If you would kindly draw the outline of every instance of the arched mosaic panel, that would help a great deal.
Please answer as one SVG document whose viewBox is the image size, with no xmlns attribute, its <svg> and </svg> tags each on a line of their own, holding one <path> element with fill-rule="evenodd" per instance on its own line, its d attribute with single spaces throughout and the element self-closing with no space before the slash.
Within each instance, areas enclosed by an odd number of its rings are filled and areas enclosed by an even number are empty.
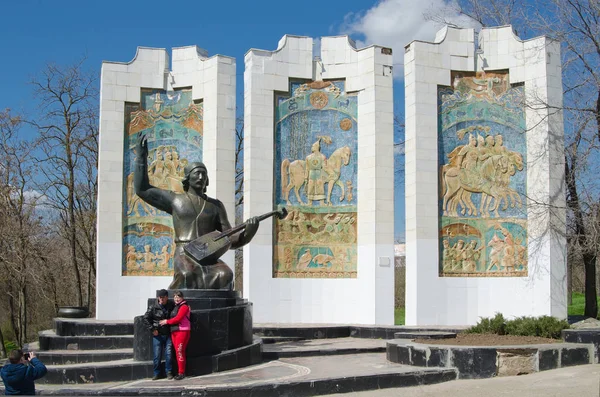
<svg viewBox="0 0 600 397">
<path fill-rule="evenodd" d="M 525 129 L 524 92 L 523 86 L 511 86 L 507 72 L 465 73 L 454 72 L 452 76 L 453 86 L 438 88 L 439 110 L 439 129 L 438 150 L 440 194 L 439 198 L 440 228 L 440 276 L 485 277 L 528 276 L 526 192 L 527 180 L 526 164 L 527 152 Z"/>
<path fill-rule="evenodd" d="M 291 82 L 290 95 L 276 96 L 275 155 L 275 205 L 279 209 L 285 206 L 290 214 L 283 220 L 275 221 L 274 240 L 274 277 L 295 278 L 356 278 L 357 271 L 357 96 L 346 92 L 344 81 L 318 81 L 309 83 Z"/>
<path fill-rule="evenodd" d="M 139 135 L 145 133 L 148 137 L 148 174 L 150 182 L 153 186 L 178 192 L 183 192 L 182 180 L 184 167 L 188 162 L 202 161 L 203 135 L 203 104 L 193 102 L 191 89 L 170 92 L 159 90 L 141 90 L 141 104 L 125 104 L 124 174 L 123 253 L 122 276 L 170 276 L 173 272 L 173 255 L 174 251 L 172 219 L 170 215 L 145 203 L 134 193 L 133 176 L 136 143 Z"/>
</svg>

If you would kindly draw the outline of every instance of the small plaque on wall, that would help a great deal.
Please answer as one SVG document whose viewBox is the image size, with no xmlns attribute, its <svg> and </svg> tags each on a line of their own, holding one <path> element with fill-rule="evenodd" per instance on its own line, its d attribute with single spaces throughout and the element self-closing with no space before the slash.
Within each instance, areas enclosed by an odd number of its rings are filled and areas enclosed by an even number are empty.
<svg viewBox="0 0 600 397">
<path fill-rule="evenodd" d="M 381 267 L 390 267 L 391 263 L 390 257 L 379 257 L 378 260 L 378 265 Z"/>
</svg>

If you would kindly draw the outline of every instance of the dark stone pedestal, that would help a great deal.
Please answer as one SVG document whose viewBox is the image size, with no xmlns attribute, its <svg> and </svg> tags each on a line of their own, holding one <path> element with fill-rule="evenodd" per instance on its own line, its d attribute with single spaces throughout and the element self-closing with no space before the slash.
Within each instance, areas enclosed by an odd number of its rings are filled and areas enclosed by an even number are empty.
<svg viewBox="0 0 600 397">
<path fill-rule="evenodd" d="M 193 362 L 211 362 L 200 358 L 205 358 L 252 345 L 253 341 L 252 314 L 252 304 L 241 298 L 239 291 L 223 290 L 183 290 L 184 298 L 192 310 L 191 321 L 191 336 L 186 352 L 188 363 L 189 373 L 195 373 Z M 145 326 L 143 320 L 143 316 L 137 316 L 134 320 L 134 360 L 143 361 L 152 360 L 152 336 Z M 155 304 L 155 298 L 148 299 L 148 306 Z M 250 352 L 258 352 L 260 358 L 260 349 L 253 348 Z M 173 290 L 169 290 L 169 299 L 173 296 Z M 251 362 L 256 363 L 258 359 L 254 358 Z M 246 354 L 242 348 L 240 354 Z M 241 363 L 247 360 L 240 360 Z"/>
<path fill-rule="evenodd" d="M 576 343 L 593 343 L 594 347 L 596 360 L 600 360 L 600 328 L 582 328 L 578 329 L 568 329 L 562 330 L 561 334 L 562 338 L 565 342 Z"/>
</svg>

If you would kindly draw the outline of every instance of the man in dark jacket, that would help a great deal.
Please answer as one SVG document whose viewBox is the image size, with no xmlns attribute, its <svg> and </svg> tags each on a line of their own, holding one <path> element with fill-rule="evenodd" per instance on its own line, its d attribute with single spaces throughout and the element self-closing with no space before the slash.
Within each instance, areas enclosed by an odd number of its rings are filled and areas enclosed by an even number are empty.
<svg viewBox="0 0 600 397">
<path fill-rule="evenodd" d="M 170 334 L 170 328 L 168 325 L 164 326 L 159 325 L 160 320 L 169 318 L 170 314 L 174 307 L 174 303 L 168 299 L 168 292 L 163 289 L 158 291 L 156 303 L 148 309 L 144 316 L 144 321 L 148 329 L 152 332 L 153 338 L 153 368 L 154 372 L 153 381 L 161 378 L 161 363 L 164 351 L 165 367 L 168 379 L 173 379 L 172 368 L 172 344 Z"/>
<path fill-rule="evenodd" d="M 34 381 L 42 377 L 47 373 L 47 369 L 43 363 L 37 358 L 32 351 L 25 356 L 22 350 L 14 350 L 9 353 L 9 363 L 3 366 L 0 371 L 0 375 L 4 383 L 6 395 L 35 395 L 35 386 Z"/>
</svg>

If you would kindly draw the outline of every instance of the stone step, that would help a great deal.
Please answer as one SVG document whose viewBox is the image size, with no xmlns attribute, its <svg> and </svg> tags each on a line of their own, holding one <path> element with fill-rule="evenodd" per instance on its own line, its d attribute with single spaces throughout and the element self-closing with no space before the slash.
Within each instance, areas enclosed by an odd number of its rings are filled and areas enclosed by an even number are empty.
<svg viewBox="0 0 600 397">
<path fill-rule="evenodd" d="M 130 358 L 118 360 L 87 363 L 53 364 L 47 366 L 48 374 L 35 382 L 42 384 L 83 384 L 131 381 L 153 377 L 153 366 L 152 361 L 136 361 Z M 186 371 L 188 376 L 196 376 L 259 364 L 262 360 L 260 342 L 256 341 L 252 344 L 241 348 L 225 351 L 212 356 L 188 357 Z"/>
<path fill-rule="evenodd" d="M 261 339 L 264 344 L 271 344 L 283 342 L 291 342 L 305 340 L 304 338 L 300 337 L 295 337 L 275 336 L 256 336 Z"/>
<path fill-rule="evenodd" d="M 45 384 L 83 384 L 105 382 L 113 382 L 137 380 L 152 377 L 152 361 L 135 361 L 132 359 L 123 359 L 119 360 L 90 363 L 83 363 L 56 365 L 47 365 L 48 372 L 44 377 L 36 381 L 36 383 Z"/>
<path fill-rule="evenodd" d="M 350 336 L 350 328 L 347 326 L 325 325 L 292 325 L 256 326 L 253 329 L 254 334 L 264 339 L 266 337 L 289 337 L 305 339 L 314 339 L 337 338 Z"/>
<path fill-rule="evenodd" d="M 134 332 L 133 321 L 119 321 L 115 320 L 111 321 L 103 321 L 92 319 L 79 319 L 55 318 L 53 322 L 55 333 L 60 336 L 108 336 L 129 335 L 133 335 Z"/>
<path fill-rule="evenodd" d="M 133 335 L 99 336 L 62 336 L 58 335 L 52 330 L 48 330 L 39 332 L 39 348 L 41 351 L 60 350 L 96 350 L 133 348 L 134 339 Z"/>
<path fill-rule="evenodd" d="M 397 339 L 443 339 L 456 338 L 457 333 L 452 332 L 432 331 L 403 331 L 394 333 L 394 338 Z"/>
<path fill-rule="evenodd" d="M 386 341 L 377 339 L 360 339 L 348 337 L 346 338 L 324 339 L 307 340 L 291 342 L 285 342 L 263 345 L 263 358 L 266 360 L 293 357 L 327 356 L 334 355 L 349 355 L 371 353 L 386 353 Z"/>
<path fill-rule="evenodd" d="M 36 351 L 36 355 L 45 365 L 64 365 L 82 363 L 89 363 L 113 361 L 133 358 L 133 349 L 112 349 L 110 350 L 62 350 Z"/>
<path fill-rule="evenodd" d="M 395 332 L 441 332 L 460 333 L 464 331 L 470 327 L 467 326 L 395 326 Z"/>
<path fill-rule="evenodd" d="M 415 328 L 400 326 L 353 325 L 317 324 L 256 324 L 253 330 L 254 334 L 260 337 L 299 337 L 305 339 L 317 339 L 340 338 L 350 337 L 366 339 L 384 339 L 393 340 L 395 332 L 412 331 L 430 331 L 459 332 L 464 329 L 455 327 L 447 329 L 430 328 Z"/>
<path fill-rule="evenodd" d="M 36 353 L 40 350 L 39 345 L 39 341 L 34 341 L 36 342 L 31 342 L 24 344 L 23 349 L 23 351 L 27 352 L 32 351 L 36 352 Z"/>
</svg>

